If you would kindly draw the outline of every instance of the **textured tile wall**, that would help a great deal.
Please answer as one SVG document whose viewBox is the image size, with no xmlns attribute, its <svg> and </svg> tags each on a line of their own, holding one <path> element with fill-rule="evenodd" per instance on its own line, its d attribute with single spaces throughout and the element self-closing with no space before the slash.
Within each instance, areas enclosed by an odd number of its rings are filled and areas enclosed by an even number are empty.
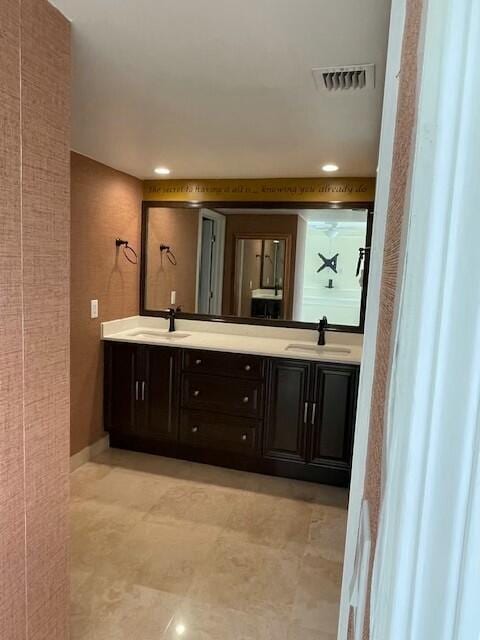
<svg viewBox="0 0 480 640">
<path fill-rule="evenodd" d="M 20 182 L 21 178 L 20 165 L 20 5 L 18 0 L 3 0 L 0 4 L 0 202 L 0 637 L 10 640 L 23 640 L 25 636 L 25 557 L 24 490 L 23 415 L 22 362 L 22 315 Z"/>
<path fill-rule="evenodd" d="M 114 240 L 117 236 L 127 239 L 137 251 L 140 259 L 140 228 L 142 193 L 142 181 L 75 153 L 71 153 L 71 162 L 71 454 L 75 453 L 99 439 L 103 434 L 103 352 L 100 340 L 100 322 L 138 314 L 139 267 L 127 262 L 121 253 L 115 250 Z M 99 319 L 90 319 L 90 299 L 99 299 Z"/>
<path fill-rule="evenodd" d="M 0 416 L 0 506 L 1 510 L 0 539 L 0 637 L 10 640 L 64 640 L 68 638 L 68 525 L 67 521 L 69 444 L 69 178 L 70 112 L 70 27 L 64 17 L 44 0 L 3 0 L 0 6 L 1 86 L 1 123 L 4 145 L 0 152 L 0 170 L 2 177 L 0 213 L 0 283 L 2 316 L 0 320 L 1 361 Z"/>
</svg>

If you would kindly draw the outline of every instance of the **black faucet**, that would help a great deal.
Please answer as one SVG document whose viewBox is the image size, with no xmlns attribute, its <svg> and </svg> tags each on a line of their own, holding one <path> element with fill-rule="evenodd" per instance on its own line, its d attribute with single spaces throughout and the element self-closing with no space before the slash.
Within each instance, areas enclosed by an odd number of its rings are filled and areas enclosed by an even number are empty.
<svg viewBox="0 0 480 640">
<path fill-rule="evenodd" d="M 320 346 L 324 346 L 325 344 L 325 330 L 327 329 L 328 325 L 328 321 L 326 316 L 322 316 L 324 317 L 319 321 L 317 329 L 319 333 L 318 342 L 316 343 Z"/>
<path fill-rule="evenodd" d="M 174 332 L 175 330 L 175 320 L 177 313 L 181 311 L 181 307 L 179 306 L 177 307 L 170 307 L 167 311 L 168 316 L 169 320 L 169 332 Z"/>
</svg>

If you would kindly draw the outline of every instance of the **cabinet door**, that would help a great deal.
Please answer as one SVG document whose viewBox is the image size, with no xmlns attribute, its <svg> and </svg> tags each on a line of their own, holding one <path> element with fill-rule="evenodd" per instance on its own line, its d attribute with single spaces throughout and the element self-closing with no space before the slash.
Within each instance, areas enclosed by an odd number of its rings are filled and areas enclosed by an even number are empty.
<svg viewBox="0 0 480 640">
<path fill-rule="evenodd" d="M 264 457 L 290 461 L 306 462 L 306 444 L 308 409 L 308 397 L 310 373 L 310 364 L 302 361 L 279 359 L 274 359 L 270 362 L 269 383 L 268 415 L 264 438 Z"/>
<path fill-rule="evenodd" d="M 316 364 L 315 369 L 314 384 L 314 414 L 312 418 L 313 425 L 310 439 L 311 443 L 310 458 L 310 463 L 350 468 L 353 442 L 353 432 L 356 404 L 358 372 L 358 367 L 351 366 Z"/>
<path fill-rule="evenodd" d="M 164 439 L 175 439 L 177 434 L 177 423 L 176 380 L 178 373 L 177 363 L 178 359 L 178 350 L 171 348 L 154 347 L 146 346 L 143 352 L 143 376 L 140 386 L 140 412 L 139 423 L 137 431 L 146 436 Z"/>
<path fill-rule="evenodd" d="M 130 432 L 135 431 L 138 385 L 139 360 L 140 350 L 138 345 L 118 342 L 105 342 L 105 349 L 105 429 L 109 431 Z"/>
</svg>

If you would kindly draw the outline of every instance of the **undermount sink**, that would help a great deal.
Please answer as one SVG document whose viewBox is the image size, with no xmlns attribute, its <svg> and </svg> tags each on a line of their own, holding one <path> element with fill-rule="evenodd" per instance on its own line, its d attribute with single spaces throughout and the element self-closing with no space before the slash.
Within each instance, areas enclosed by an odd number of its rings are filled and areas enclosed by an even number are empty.
<svg viewBox="0 0 480 640">
<path fill-rule="evenodd" d="M 306 353 L 310 353 L 336 355 L 347 355 L 351 353 L 351 349 L 347 347 L 340 346 L 334 345 L 318 345 L 298 343 L 291 343 L 285 347 L 285 351 L 293 351 Z"/>
<path fill-rule="evenodd" d="M 141 339 L 150 339 L 155 338 L 161 340 L 179 340 L 184 339 L 190 336 L 191 334 L 183 332 L 177 331 L 172 332 L 164 331 L 153 331 L 140 330 L 129 333 L 129 336 L 134 337 Z"/>
</svg>

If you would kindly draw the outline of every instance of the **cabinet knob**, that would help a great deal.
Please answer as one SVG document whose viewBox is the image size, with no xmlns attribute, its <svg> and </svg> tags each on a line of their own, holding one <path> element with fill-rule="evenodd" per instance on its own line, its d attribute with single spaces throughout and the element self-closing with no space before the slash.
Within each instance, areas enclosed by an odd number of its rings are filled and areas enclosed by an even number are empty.
<svg viewBox="0 0 480 640">
<path fill-rule="evenodd" d="M 195 389 L 193 393 L 194 397 L 198 397 L 200 395 L 200 391 L 197 389 L 196 391 Z"/>
<path fill-rule="evenodd" d="M 242 434 L 241 439 L 243 440 L 241 441 L 245 441 L 247 440 L 247 436 L 246 434 Z"/>
<path fill-rule="evenodd" d="M 246 366 L 245 364 L 244 370 L 248 372 L 249 371 L 251 370 L 251 367 L 248 363 Z"/>
<path fill-rule="evenodd" d="M 193 426 L 192 428 L 192 432 L 195 433 L 197 433 L 199 429 L 198 426 Z"/>
<path fill-rule="evenodd" d="M 242 400 L 243 403 L 246 404 L 249 402 L 249 398 L 248 396 L 244 396 Z"/>
<path fill-rule="evenodd" d="M 200 359 L 196 359 L 195 362 L 196 365 L 200 365 L 202 362 L 202 360 Z"/>
</svg>

